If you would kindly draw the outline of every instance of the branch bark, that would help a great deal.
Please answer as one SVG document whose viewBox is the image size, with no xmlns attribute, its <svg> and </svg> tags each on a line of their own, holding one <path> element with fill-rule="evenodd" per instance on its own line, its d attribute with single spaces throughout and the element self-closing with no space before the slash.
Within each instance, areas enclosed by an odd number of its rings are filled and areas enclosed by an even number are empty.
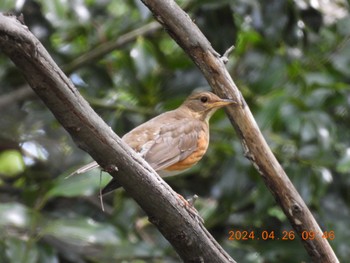
<svg viewBox="0 0 350 263">
<path fill-rule="evenodd" d="M 70 134 L 78 146 L 87 152 L 106 170 L 113 176 L 118 176 L 119 180 L 125 189 L 143 209 L 147 214 L 150 220 L 173 246 L 182 259 L 186 262 L 235 262 L 220 246 L 208 232 L 200 221 L 187 210 L 175 192 L 159 177 L 154 170 L 114 133 L 92 109 L 79 93 L 67 77 L 56 64 L 41 44 L 29 31 L 26 26 L 22 24 L 14 17 L 5 16 L 0 14 L 0 48 L 16 65 L 22 72 L 32 88 L 52 112 L 56 118 Z"/>
<path fill-rule="evenodd" d="M 141 0 L 152 12 L 154 16 L 164 27 L 175 41 L 181 46 L 203 73 L 213 90 L 222 97 L 229 98 L 240 102 L 241 107 L 233 108 L 228 108 L 226 111 L 231 122 L 240 138 L 246 156 L 261 175 L 266 185 L 269 189 L 289 220 L 292 226 L 300 237 L 304 231 L 312 231 L 316 234 L 316 239 L 301 239 L 303 245 L 314 262 L 339 262 L 334 252 L 326 239 L 322 237 L 323 233 L 310 211 L 291 182 L 283 169 L 273 154 L 261 133 L 249 108 L 237 87 L 226 69 L 223 61 L 212 47 L 210 43 L 186 13 L 172 0 Z"/>
</svg>

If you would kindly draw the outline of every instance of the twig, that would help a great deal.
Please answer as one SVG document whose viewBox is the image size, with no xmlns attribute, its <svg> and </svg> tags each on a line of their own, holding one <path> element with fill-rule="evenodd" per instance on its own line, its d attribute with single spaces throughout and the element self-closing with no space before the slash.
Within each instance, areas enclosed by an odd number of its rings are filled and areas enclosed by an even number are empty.
<svg viewBox="0 0 350 263">
<path fill-rule="evenodd" d="M 232 51 L 234 50 L 235 46 L 233 45 L 228 49 L 227 49 L 223 55 L 221 57 L 222 62 L 225 64 L 227 64 L 227 63 L 229 60 L 229 58 L 228 58 Z"/>
<path fill-rule="evenodd" d="M 25 85 L 9 93 L 0 96 L 0 111 L 16 103 L 19 103 L 28 99 L 29 98 L 35 97 L 35 93 L 33 91 L 28 85 Z"/>
<path fill-rule="evenodd" d="M 151 35 L 162 27 L 156 22 L 151 22 L 141 27 L 131 31 L 118 37 L 117 36 L 117 40 L 113 40 L 103 43 L 81 55 L 68 64 L 61 66 L 62 70 L 67 74 L 69 74 L 77 69 L 90 63 L 100 58 L 114 50 L 120 48 L 130 42 L 134 41 L 137 37 Z"/>
</svg>

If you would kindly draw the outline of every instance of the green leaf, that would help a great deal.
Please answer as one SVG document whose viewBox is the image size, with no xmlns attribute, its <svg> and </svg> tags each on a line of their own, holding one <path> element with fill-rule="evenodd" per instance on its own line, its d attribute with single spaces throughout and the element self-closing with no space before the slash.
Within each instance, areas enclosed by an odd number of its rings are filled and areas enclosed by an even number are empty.
<svg viewBox="0 0 350 263">
<path fill-rule="evenodd" d="M 66 243 L 81 247 L 95 245 L 102 245 L 102 246 L 119 244 L 120 240 L 117 233 L 115 228 L 110 225 L 104 223 L 100 223 L 89 218 L 61 218 L 63 219 L 52 220 L 48 221 L 47 225 L 42 230 L 41 235 L 50 235 L 55 237 Z"/>
<path fill-rule="evenodd" d="M 281 221 L 282 222 L 286 220 L 286 216 L 283 212 L 280 207 L 275 207 L 277 206 L 273 207 L 268 210 L 268 214 L 271 216 L 275 217 Z"/>
<path fill-rule="evenodd" d="M 350 171 L 350 149 L 347 149 L 344 155 L 338 162 L 336 168 L 337 171 L 341 173 L 349 173 Z"/>
<path fill-rule="evenodd" d="M 1 153 L 0 154 L 0 174 L 4 174 L 8 176 L 13 176 L 23 172 L 25 168 L 23 158 L 20 152 L 16 150 L 8 150 Z"/>
<path fill-rule="evenodd" d="M 38 261 L 39 254 L 38 247 L 34 244 L 28 245 L 28 242 L 16 238 L 10 237 L 5 240 L 6 250 L 6 257 L 9 263 L 15 263 L 19 262 L 24 263 L 37 263 Z"/>
<path fill-rule="evenodd" d="M 103 187 L 112 178 L 107 174 L 101 178 L 101 185 L 99 177 L 100 171 L 97 169 L 93 170 L 84 174 L 72 176 L 67 178 L 65 173 L 53 181 L 53 185 L 51 189 L 47 192 L 46 197 L 49 198 L 60 196 L 68 197 L 81 196 L 87 196 L 91 195 L 95 193 L 99 187 Z"/>
<path fill-rule="evenodd" d="M 3 203 L 5 204 L 0 204 L 0 229 L 5 230 L 10 227 L 14 227 L 16 228 L 23 229 L 27 227 L 29 225 L 30 221 L 30 214 L 28 208 L 27 208 L 21 204 L 15 203 Z"/>
</svg>

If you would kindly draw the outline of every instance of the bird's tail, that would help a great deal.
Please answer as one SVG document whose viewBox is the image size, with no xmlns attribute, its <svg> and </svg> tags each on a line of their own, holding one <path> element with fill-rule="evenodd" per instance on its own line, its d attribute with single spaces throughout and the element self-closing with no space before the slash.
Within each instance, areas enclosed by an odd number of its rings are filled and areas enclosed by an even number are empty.
<svg viewBox="0 0 350 263">
<path fill-rule="evenodd" d="M 122 186 L 119 182 L 117 178 L 114 177 L 102 190 L 100 194 L 101 195 L 105 195 L 117 189 Z"/>
<path fill-rule="evenodd" d="M 73 176 L 73 175 L 77 175 L 88 172 L 89 171 L 98 167 L 99 167 L 98 163 L 94 161 L 95 162 L 92 162 L 81 167 L 69 175 L 67 178 Z"/>
<path fill-rule="evenodd" d="M 122 186 L 116 178 L 114 178 L 101 190 L 100 195 L 101 196 L 107 194 L 113 191 Z M 99 167 L 99 165 L 95 161 L 81 167 L 72 173 L 68 176 L 65 178 L 69 178 L 70 176 L 82 174 L 87 172 L 91 170 Z"/>
</svg>

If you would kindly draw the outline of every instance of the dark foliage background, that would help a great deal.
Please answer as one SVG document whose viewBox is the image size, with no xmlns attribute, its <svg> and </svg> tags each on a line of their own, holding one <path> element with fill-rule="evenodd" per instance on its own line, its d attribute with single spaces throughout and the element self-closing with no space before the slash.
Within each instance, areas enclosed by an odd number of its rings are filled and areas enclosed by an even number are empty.
<svg viewBox="0 0 350 263">
<path fill-rule="evenodd" d="M 269 144 L 325 232 L 335 234 L 330 242 L 340 260 L 344 262 L 350 258 L 350 191 L 350 91 L 349 87 L 350 47 L 350 20 L 347 1 L 290 1 L 272 0 L 258 1 L 194 0 L 179 2 L 208 37 L 215 49 L 221 53 L 234 43 L 235 48 L 227 67 L 253 112 Z M 85 153 L 78 149 L 43 104 L 31 93 L 21 96 L 7 96 L 25 87 L 25 80 L 7 57 L 0 55 L 0 262 L 178 262 L 179 258 L 167 242 L 148 221 L 143 212 L 122 189 L 104 199 L 106 211 L 102 213 L 97 195 L 100 186 L 99 171 L 94 171 L 85 175 L 64 179 L 70 172 L 91 160 Z M 140 1 L 73 0 L 35 1 L 31 0 L 15 1 L 5 0 L 0 3 L 0 10 L 24 14 L 25 22 L 33 33 L 41 40 L 55 60 L 68 74 L 90 104 L 120 136 L 139 124 L 164 111 L 177 107 L 194 88 L 208 88 L 208 84 L 194 65 L 163 29 L 133 33 L 135 29 L 143 28 L 154 21 L 151 14 Z M 198 194 L 200 198 L 196 205 L 209 230 L 226 250 L 239 262 L 306 262 L 310 261 L 298 237 L 293 240 L 229 240 L 229 230 L 254 231 L 257 238 L 263 231 L 274 231 L 276 239 L 292 229 L 250 162 L 244 158 L 241 145 L 222 110 L 213 117 L 211 124 L 211 145 L 205 157 L 195 168 L 183 175 L 166 180 L 174 189 L 186 197 Z M 75 60 L 82 55 L 99 51 L 107 42 L 120 40 L 127 33 L 132 39 L 90 61 L 85 59 L 77 65 Z M 107 173 L 102 179 L 102 185 L 109 180 Z"/>
</svg>

